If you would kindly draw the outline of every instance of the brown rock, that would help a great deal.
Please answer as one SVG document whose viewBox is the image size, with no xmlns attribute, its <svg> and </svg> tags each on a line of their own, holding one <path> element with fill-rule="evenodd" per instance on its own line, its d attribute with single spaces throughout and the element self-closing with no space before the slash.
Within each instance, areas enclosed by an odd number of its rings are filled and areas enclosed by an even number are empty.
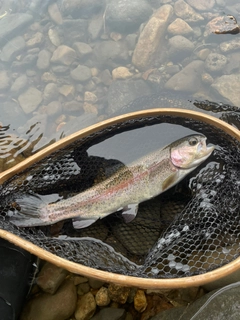
<svg viewBox="0 0 240 320">
<path fill-rule="evenodd" d="M 102 307 L 103 306 L 107 306 L 110 302 L 109 294 L 108 293 L 108 289 L 105 287 L 101 287 L 98 291 L 95 297 L 96 303 L 97 305 Z"/>
<path fill-rule="evenodd" d="M 204 36 L 207 37 L 213 34 L 236 34 L 240 32 L 240 29 L 235 18 L 232 16 L 228 15 L 224 15 L 224 16 L 217 17 L 208 22 L 205 29 Z"/>
<path fill-rule="evenodd" d="M 128 68 L 124 67 L 119 67 L 112 70 L 112 77 L 114 80 L 119 79 L 126 79 L 130 78 L 133 74 L 130 72 Z"/>
<path fill-rule="evenodd" d="M 63 21 L 62 16 L 60 12 L 57 4 L 55 3 L 53 3 L 48 6 L 48 11 L 49 15 L 53 22 L 54 22 L 59 25 L 61 25 Z"/>
<path fill-rule="evenodd" d="M 76 320 L 88 320 L 94 315 L 96 308 L 96 303 L 93 294 L 90 292 L 87 293 L 78 299 L 77 306 L 76 310 L 74 315 L 75 315 Z"/>
<path fill-rule="evenodd" d="M 183 0 L 179 0 L 175 2 L 174 6 L 174 10 L 176 15 L 181 18 L 187 22 L 192 22 L 190 23 L 197 22 L 204 20 L 204 18 L 199 14 L 190 6 Z"/>
<path fill-rule="evenodd" d="M 110 299 L 115 302 L 122 304 L 126 303 L 128 297 L 130 292 L 130 288 L 128 287 L 123 287 L 119 285 L 115 284 L 110 284 L 108 288 L 108 291 Z"/>
<path fill-rule="evenodd" d="M 162 5 L 153 15 L 150 19 L 141 33 L 134 51 L 133 53 L 132 62 L 137 68 L 141 70 L 145 70 L 150 67 L 153 62 L 158 50 L 163 44 L 165 36 L 165 32 L 168 24 L 173 14 L 173 7 L 170 5 Z"/>
<path fill-rule="evenodd" d="M 38 275 L 37 279 L 37 283 L 40 288 L 45 292 L 52 294 L 54 294 L 63 282 L 66 277 L 68 273 L 66 270 L 56 266 L 48 262 L 46 262 Z"/>
<path fill-rule="evenodd" d="M 96 106 L 96 105 L 86 102 L 84 102 L 83 108 L 86 114 L 87 113 L 92 113 L 97 115 L 98 114 L 98 110 Z"/>
<path fill-rule="evenodd" d="M 76 56 L 76 51 L 71 48 L 65 45 L 60 45 L 53 53 L 51 60 L 52 63 L 59 63 L 65 65 L 71 65 L 74 60 L 75 60 Z"/>
<path fill-rule="evenodd" d="M 63 86 L 59 88 L 59 93 L 66 97 L 66 98 L 73 99 L 75 93 L 75 89 L 74 86 L 70 85 L 63 85 Z"/>
<path fill-rule="evenodd" d="M 139 291 L 138 289 L 134 298 L 134 306 L 135 310 L 141 313 L 147 308 L 147 301 L 144 291 L 139 289 Z"/>
<path fill-rule="evenodd" d="M 167 29 L 170 34 L 175 35 L 189 35 L 193 33 L 193 29 L 189 26 L 189 24 L 180 18 L 177 18 L 169 25 Z"/>
<path fill-rule="evenodd" d="M 34 47 L 41 44 L 43 41 L 44 37 L 42 33 L 40 32 L 38 32 L 34 34 L 33 37 L 26 42 L 27 47 Z"/>
<path fill-rule="evenodd" d="M 48 293 L 43 293 L 29 301 L 26 305 L 20 317 L 20 320 L 64 320 L 69 318 L 73 313 L 76 307 L 77 299 L 76 289 L 74 285 L 70 280 L 66 280 L 61 286 L 54 296 Z"/>
<path fill-rule="evenodd" d="M 171 303 L 164 297 L 157 295 L 147 295 L 147 307 L 141 316 L 141 320 L 148 320 L 155 315 L 162 311 L 167 310 L 173 307 Z"/>
</svg>

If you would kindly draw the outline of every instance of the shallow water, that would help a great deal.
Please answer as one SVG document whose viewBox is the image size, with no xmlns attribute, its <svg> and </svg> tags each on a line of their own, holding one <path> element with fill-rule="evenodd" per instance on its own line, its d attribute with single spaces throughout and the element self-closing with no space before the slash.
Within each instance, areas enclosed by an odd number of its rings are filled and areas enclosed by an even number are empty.
<svg viewBox="0 0 240 320">
<path fill-rule="evenodd" d="M 116 112 L 121 113 L 121 107 L 136 98 L 154 93 L 160 95 L 168 89 L 170 94 L 168 107 L 179 101 L 180 107 L 190 108 L 188 99 L 207 100 L 226 103 L 240 107 L 240 102 L 238 96 L 240 64 L 239 56 L 240 48 L 238 34 L 231 34 L 236 27 L 235 18 L 239 21 L 240 9 L 236 1 L 204 1 L 201 6 L 195 1 L 186 1 L 193 11 L 188 17 L 182 8 L 182 1 L 145 1 L 133 2 L 127 6 L 127 18 L 118 6 L 118 1 L 93 1 L 89 3 L 67 0 L 55 1 L 1 0 L 0 5 L 0 40 L 1 44 L 0 67 L 0 121 L 7 129 L 2 130 L 0 151 L 2 171 L 12 166 L 49 143 L 98 121 L 108 118 Z M 144 49 L 152 45 L 144 34 L 150 23 L 151 14 L 156 15 L 163 10 L 164 22 L 156 41 L 158 42 L 155 55 L 149 57 L 143 65 L 146 53 Z M 208 35 L 208 23 L 218 17 L 224 17 L 213 28 Z M 221 33 L 227 30 L 228 34 L 216 34 L 211 31 L 220 29 Z M 160 107 L 165 105 L 161 101 L 152 107 Z M 132 19 L 132 23 L 118 22 Z M 150 106 L 146 104 L 140 107 L 146 109 Z M 185 76 L 178 73 L 185 69 Z M 176 35 L 180 35 L 185 38 L 176 39 Z M 135 15 L 137 5 L 139 12 Z M 126 68 L 119 71 L 118 67 Z M 184 95 L 179 99 L 179 93 Z M 119 15 L 114 16 L 115 10 Z M 139 38 L 143 37 L 142 44 Z"/>
</svg>

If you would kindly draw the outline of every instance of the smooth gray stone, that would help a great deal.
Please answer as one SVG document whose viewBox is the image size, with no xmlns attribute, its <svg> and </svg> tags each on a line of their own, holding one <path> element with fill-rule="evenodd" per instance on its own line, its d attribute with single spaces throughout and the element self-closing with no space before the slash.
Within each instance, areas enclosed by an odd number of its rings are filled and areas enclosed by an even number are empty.
<svg viewBox="0 0 240 320">
<path fill-rule="evenodd" d="M 10 14 L 5 16 L 4 18 L 0 19 L 0 44 L 7 43 L 12 37 L 16 37 L 18 35 L 22 32 L 22 29 L 26 28 L 33 20 L 33 16 L 29 14 L 25 13 L 17 13 L 15 14 Z"/>
</svg>

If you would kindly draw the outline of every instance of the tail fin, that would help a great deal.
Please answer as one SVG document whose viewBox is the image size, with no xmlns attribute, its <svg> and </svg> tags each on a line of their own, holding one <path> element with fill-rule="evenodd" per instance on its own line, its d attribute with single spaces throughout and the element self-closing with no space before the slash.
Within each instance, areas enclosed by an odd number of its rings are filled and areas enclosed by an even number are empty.
<svg viewBox="0 0 240 320">
<path fill-rule="evenodd" d="M 9 214 L 9 218 L 10 222 L 19 227 L 24 227 L 41 226 L 50 224 L 52 223 L 47 220 L 47 216 L 43 214 L 45 212 L 44 208 L 50 203 L 55 202 L 62 198 L 57 194 L 50 195 L 25 195 L 15 199 L 15 202 L 20 206 L 20 211 Z"/>
</svg>

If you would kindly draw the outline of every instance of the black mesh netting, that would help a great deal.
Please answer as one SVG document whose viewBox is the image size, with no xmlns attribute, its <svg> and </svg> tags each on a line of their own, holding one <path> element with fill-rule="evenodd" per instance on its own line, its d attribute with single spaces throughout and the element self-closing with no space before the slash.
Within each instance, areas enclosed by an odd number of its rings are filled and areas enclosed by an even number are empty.
<svg viewBox="0 0 240 320">
<path fill-rule="evenodd" d="M 153 278 L 168 278 L 189 276 L 207 272 L 226 264 L 238 257 L 240 253 L 239 249 L 240 231 L 239 223 L 240 205 L 239 197 L 240 191 L 240 142 L 221 130 L 198 121 L 168 116 L 138 118 L 110 126 L 75 142 L 43 159 L 20 174 L 11 178 L 1 186 L 0 195 L 1 207 L 0 228 L 7 230 L 61 257 L 84 265 L 103 270 L 129 275 Z M 113 214 L 95 223 L 88 228 L 77 230 L 73 228 L 71 219 L 48 227 L 17 228 L 7 220 L 9 213 L 19 209 L 15 201 L 19 195 L 27 193 L 50 194 L 56 192 L 64 196 L 78 193 L 115 172 L 123 163 L 115 159 L 106 159 L 102 157 L 89 155 L 87 151 L 90 147 L 119 133 L 156 125 L 161 123 L 176 124 L 204 134 L 216 147 L 210 158 L 175 187 L 153 199 L 140 204 L 137 216 L 131 223 L 126 224 L 119 213 Z"/>
</svg>

